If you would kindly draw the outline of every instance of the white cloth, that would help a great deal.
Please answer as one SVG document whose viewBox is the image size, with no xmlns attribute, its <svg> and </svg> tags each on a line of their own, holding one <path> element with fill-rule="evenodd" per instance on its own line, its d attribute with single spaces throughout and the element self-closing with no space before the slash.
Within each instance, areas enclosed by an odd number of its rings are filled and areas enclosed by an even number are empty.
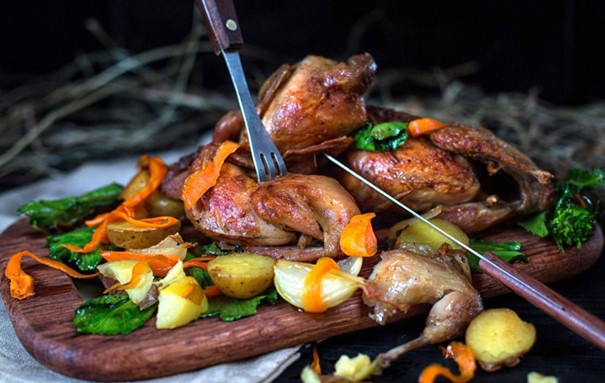
<svg viewBox="0 0 605 383">
<path fill-rule="evenodd" d="M 55 178 L 41 181 L 0 194 L 0 233 L 17 220 L 16 209 L 24 203 L 35 200 L 60 198 L 82 194 L 98 187 L 114 182 L 125 184 L 136 172 L 136 158 L 127 158 L 117 161 L 92 163 L 86 164 L 68 173 Z M 149 380 L 145 382 L 159 383 L 200 382 L 208 383 L 229 381 L 231 383 L 270 382 L 299 357 L 297 346 L 273 352 L 259 357 L 235 363 L 229 363 L 168 377 Z M 23 383 L 67 382 L 72 383 L 84 381 L 64 376 L 48 369 L 35 360 L 22 346 L 15 333 L 3 301 L 0 305 L 0 382 Z M 187 150 L 160 154 L 166 163 L 174 162 Z"/>
</svg>

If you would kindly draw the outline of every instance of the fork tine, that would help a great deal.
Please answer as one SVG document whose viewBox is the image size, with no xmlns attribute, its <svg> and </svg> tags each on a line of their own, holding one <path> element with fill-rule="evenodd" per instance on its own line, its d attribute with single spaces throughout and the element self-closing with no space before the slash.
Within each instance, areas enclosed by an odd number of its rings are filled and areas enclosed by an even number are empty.
<svg viewBox="0 0 605 383">
<path fill-rule="evenodd" d="M 279 175 L 282 176 L 286 175 L 288 173 L 287 168 L 282 156 L 278 153 L 272 153 L 275 162 L 278 166 L 279 171 Z"/>
</svg>

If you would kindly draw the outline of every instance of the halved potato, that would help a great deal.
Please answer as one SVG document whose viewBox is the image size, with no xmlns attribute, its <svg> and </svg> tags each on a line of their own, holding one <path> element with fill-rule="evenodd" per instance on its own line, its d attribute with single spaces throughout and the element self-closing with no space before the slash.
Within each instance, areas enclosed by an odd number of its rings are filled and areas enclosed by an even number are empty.
<svg viewBox="0 0 605 383">
<path fill-rule="evenodd" d="M 443 243 L 447 243 L 452 249 L 461 249 L 463 248 L 424 222 L 419 220 L 415 220 L 411 224 L 401 231 L 397 238 L 395 247 L 400 248 L 402 243 L 413 243 L 422 244 L 430 246 L 433 250 L 437 250 Z M 457 226 L 447 221 L 436 218 L 428 220 L 432 223 L 467 246 L 469 243 L 469 237 Z"/>
<path fill-rule="evenodd" d="M 275 260 L 268 256 L 251 253 L 233 253 L 228 255 L 220 256 L 208 262 L 208 271 L 213 282 L 222 293 L 233 298 L 244 299 L 250 298 L 260 294 L 264 291 L 271 285 L 274 274 L 273 267 Z"/>
<path fill-rule="evenodd" d="M 127 221 L 119 221 L 107 224 L 107 231 L 110 242 L 115 246 L 128 249 L 140 249 L 150 247 L 157 244 L 169 235 L 177 233 L 180 228 L 180 222 L 176 220 L 175 224 L 168 227 L 160 228 L 154 228 L 137 226 Z"/>
<path fill-rule="evenodd" d="M 208 302 L 201 287 L 193 277 L 185 276 L 177 280 L 159 291 L 159 303 L 155 326 L 159 329 L 170 329 L 183 326 L 198 318 L 202 313 L 208 309 Z"/>
</svg>

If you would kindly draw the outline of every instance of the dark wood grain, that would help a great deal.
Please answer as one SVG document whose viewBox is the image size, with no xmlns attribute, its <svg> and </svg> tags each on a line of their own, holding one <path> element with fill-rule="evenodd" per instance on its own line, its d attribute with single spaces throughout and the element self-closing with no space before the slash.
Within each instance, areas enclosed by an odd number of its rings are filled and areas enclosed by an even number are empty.
<svg viewBox="0 0 605 383">
<path fill-rule="evenodd" d="M 83 379 L 103 381 L 134 380 L 170 375 L 225 362 L 243 359 L 286 347 L 377 326 L 367 315 L 368 311 L 357 294 L 342 305 L 321 315 L 302 313 L 282 301 L 273 306 L 262 306 L 257 315 L 234 322 L 222 322 L 214 318 L 197 321 L 185 327 L 174 330 L 156 330 L 153 320 L 132 334 L 124 336 L 76 336 L 71 324 L 73 310 L 83 302 L 71 280 L 62 273 L 36 264 L 28 258 L 23 261 L 24 269 L 36 280 L 36 296 L 20 301 L 10 298 L 9 281 L 1 274 L 0 281 L 1 292 L 17 335 L 28 352 L 44 365 L 60 373 Z M 561 254 L 552 242 L 533 237 L 518 229 L 504 229 L 487 235 L 486 239 L 519 240 L 530 259 L 530 263 L 514 265 L 545 283 L 569 278 L 586 270 L 599 258 L 603 245 L 603 236 L 600 227 L 582 249 L 570 248 Z M 3 271 L 9 256 L 18 251 L 28 249 L 42 256 L 47 255 L 44 237 L 34 232 L 25 221 L 18 221 L 0 236 L 0 266 Z M 486 275 L 475 275 L 472 281 L 485 298 L 507 293 L 507 288 Z M 429 306 L 416 306 L 406 314 L 393 319 L 398 320 L 425 312 Z"/>
</svg>

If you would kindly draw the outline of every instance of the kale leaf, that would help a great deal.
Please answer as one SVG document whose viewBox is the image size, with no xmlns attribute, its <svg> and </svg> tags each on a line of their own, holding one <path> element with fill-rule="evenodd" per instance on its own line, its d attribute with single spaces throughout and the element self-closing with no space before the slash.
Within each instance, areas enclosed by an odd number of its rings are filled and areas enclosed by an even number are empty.
<svg viewBox="0 0 605 383">
<path fill-rule="evenodd" d="M 470 245 L 471 248 L 481 254 L 489 251 L 498 257 L 509 263 L 516 262 L 516 261 L 527 262 L 528 260 L 527 256 L 521 252 L 521 243 L 517 241 L 505 242 L 496 242 L 476 240 L 471 240 Z M 469 252 L 467 252 L 470 267 L 473 272 L 479 273 L 483 272 L 479 267 L 479 258 L 475 255 Z"/>
<path fill-rule="evenodd" d="M 49 255 L 51 259 L 58 260 L 82 272 L 93 272 L 103 259 L 100 254 L 102 249 L 98 248 L 89 253 L 77 253 L 70 250 L 62 245 L 69 244 L 82 247 L 91 240 L 94 229 L 90 228 L 81 228 L 67 233 L 47 236 L 46 240 L 46 244 L 49 249 Z"/>
<path fill-rule="evenodd" d="M 407 129 L 408 123 L 406 122 L 386 122 L 375 125 L 368 122 L 366 126 L 358 130 L 353 137 L 355 148 L 365 150 L 377 152 L 382 152 L 390 150 L 394 150 L 401 146 L 406 142 L 408 135 Z"/>
<path fill-rule="evenodd" d="M 31 226 L 40 231 L 49 233 L 71 228 L 80 223 L 88 217 L 98 212 L 110 209 L 117 204 L 118 199 L 123 189 L 123 187 L 115 183 L 97 189 L 77 197 L 72 197 L 56 200 L 45 200 L 30 202 L 18 208 L 17 213 L 26 215 L 29 219 Z"/>
<path fill-rule="evenodd" d="M 76 309 L 73 324 L 78 334 L 88 334 L 109 335 L 128 334 L 144 325 L 151 317 L 157 308 L 157 304 L 143 310 L 140 310 L 138 306 L 130 300 L 128 296 L 123 294 L 117 294 L 115 295 L 104 295 L 87 301 Z"/>
<path fill-rule="evenodd" d="M 529 217 L 519 221 L 519 225 L 532 234 L 542 237 L 549 235 L 553 238 L 560 250 L 563 251 L 563 247 L 574 245 L 579 248 L 588 239 L 597 219 L 598 213 L 598 204 L 593 204 L 589 198 L 582 194 L 587 191 L 599 188 L 605 183 L 605 171 L 597 168 L 592 171 L 587 171 L 579 169 L 571 169 L 565 178 L 556 184 L 557 200 L 553 208 Z"/>
<path fill-rule="evenodd" d="M 211 317 L 218 315 L 221 320 L 226 321 L 233 321 L 248 316 L 256 314 L 258 305 L 259 306 L 264 300 L 273 305 L 278 299 L 278 295 L 277 290 L 273 289 L 265 294 L 254 297 L 249 299 L 241 300 L 224 296 L 217 297 L 209 299 L 209 309 L 200 316 L 203 318 Z"/>
</svg>

